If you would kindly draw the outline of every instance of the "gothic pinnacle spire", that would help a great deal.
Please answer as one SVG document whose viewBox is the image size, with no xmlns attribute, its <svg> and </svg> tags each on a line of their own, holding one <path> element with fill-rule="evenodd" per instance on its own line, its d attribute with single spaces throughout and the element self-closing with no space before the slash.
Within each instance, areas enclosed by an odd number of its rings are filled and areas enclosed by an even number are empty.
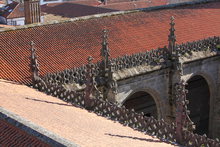
<svg viewBox="0 0 220 147">
<path fill-rule="evenodd" d="M 103 38 L 102 43 L 101 55 L 104 59 L 106 56 L 109 56 L 108 42 L 108 34 L 107 33 L 109 32 L 105 29 L 103 31 L 103 36 L 102 40 Z"/>
<path fill-rule="evenodd" d="M 102 59 L 104 66 L 104 71 L 108 70 L 107 69 L 108 64 L 109 60 L 109 56 L 110 56 L 109 52 L 108 43 L 108 33 L 107 35 L 108 32 L 105 28 L 103 31 L 102 46 L 101 53 Z"/>
<path fill-rule="evenodd" d="M 33 74 L 33 82 L 34 80 L 37 76 L 39 76 L 39 66 L 37 60 L 36 50 L 34 46 L 35 44 L 32 40 L 30 44 L 31 48 L 31 70 Z"/>
<path fill-rule="evenodd" d="M 168 37 L 169 44 L 168 48 L 171 54 L 172 52 L 173 54 L 175 47 L 176 38 L 175 34 L 175 30 L 174 26 L 175 26 L 174 18 L 172 15 L 170 19 L 171 20 L 170 25 L 170 30 L 169 28 L 170 32 L 170 33 Z"/>
</svg>

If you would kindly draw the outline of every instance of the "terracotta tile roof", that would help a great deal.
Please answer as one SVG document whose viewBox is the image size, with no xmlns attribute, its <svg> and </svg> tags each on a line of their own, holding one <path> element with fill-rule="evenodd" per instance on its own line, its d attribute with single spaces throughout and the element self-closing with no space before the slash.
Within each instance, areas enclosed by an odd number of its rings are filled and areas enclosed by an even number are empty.
<svg viewBox="0 0 220 147">
<path fill-rule="evenodd" d="M 6 8 L 3 14 L 4 17 L 8 19 L 15 18 L 25 17 L 24 16 L 24 5 L 20 3 L 16 2 L 13 2 L 9 4 L 4 7 Z"/>
<path fill-rule="evenodd" d="M 12 13 L 13 9 L 15 9 L 15 7 L 16 7 L 20 4 L 17 2 L 13 2 L 5 6 L 5 9 L 2 15 L 3 16 L 6 18 L 8 18 L 11 13 Z"/>
<path fill-rule="evenodd" d="M 7 17 L 8 18 L 17 18 L 24 17 L 24 4 L 23 3 L 19 3 Z"/>
<path fill-rule="evenodd" d="M 81 4 L 85 5 L 94 6 L 102 5 L 104 4 L 100 1 L 102 0 L 79 0 L 75 1 L 69 1 L 72 3 Z M 132 2 L 132 0 L 107 0 L 107 5 L 115 4 L 120 5 L 125 2 Z M 144 1 L 147 3 L 152 3 L 152 1 L 148 0 L 135 0 L 135 2 Z M 162 0 L 153 0 L 153 3 L 159 3 L 156 1 L 160 1 L 161 2 Z M 181 1 L 185 1 L 183 0 L 178 0 Z M 163 0 L 165 1 L 166 1 L 168 0 Z M 192 0 L 187 0 L 190 1 Z"/>
<path fill-rule="evenodd" d="M 129 10 L 141 8 L 145 8 L 155 6 L 165 5 L 169 4 L 169 0 L 163 0 L 149 1 L 144 0 L 140 1 L 131 1 L 129 2 L 115 3 L 105 5 L 101 5 L 102 8 L 106 8 L 118 10 Z"/>
<path fill-rule="evenodd" d="M 6 110 L 21 117 L 26 120 L 59 136 L 80 146 L 85 147 L 147 147 L 155 147 L 153 146 L 162 147 L 168 147 L 175 146 L 170 144 L 162 142 L 155 137 L 150 136 L 132 129 L 128 127 L 99 116 L 95 114 L 79 108 L 74 107 L 71 105 L 66 103 L 61 100 L 56 98 L 37 91 L 36 90 L 23 85 L 12 84 L 9 82 L 0 80 L 0 106 Z M 0 130 L 0 134 L 2 133 Z"/>
<path fill-rule="evenodd" d="M 108 4 L 112 4 L 116 3 L 120 4 L 124 2 L 128 2 L 135 1 L 133 0 L 107 0 L 107 6 Z M 142 0 L 134 0 L 137 1 L 137 2 L 140 1 Z M 148 1 L 150 0 L 146 0 L 144 1 Z"/>
<path fill-rule="evenodd" d="M 75 1 L 69 1 L 72 3 L 85 5 L 92 6 L 96 6 L 100 4 L 101 3 L 97 0 L 77 0 Z"/>
<path fill-rule="evenodd" d="M 40 146 L 49 147 L 49 145 L 48 145 L 37 138 L 16 127 L 3 120 L 0 119 L 0 146 L 4 147 L 8 146 Z"/>
<path fill-rule="evenodd" d="M 116 11 L 117 10 L 112 10 L 107 8 L 103 8 L 90 6 L 79 4 L 78 4 L 71 2 L 65 2 L 61 3 L 56 3 L 46 4 L 42 6 L 41 7 L 41 11 L 48 14 L 58 15 L 63 17 L 67 17 L 71 18 L 80 16 L 84 16 L 88 15 L 104 13 Z"/>
<path fill-rule="evenodd" d="M 178 7 L 170 9 L 164 9 L 146 12 L 139 12 L 103 17 L 56 24 L 39 26 L 25 29 L 20 29 L 12 31 L 0 32 L 0 45 L 2 49 L 0 59 L 1 67 L 0 78 L 17 81 L 26 84 L 30 82 L 31 76 L 29 68 L 30 60 L 30 48 L 29 43 L 33 40 L 36 44 L 38 59 L 40 66 L 40 74 L 45 75 L 46 73 L 60 71 L 69 68 L 80 66 L 87 63 L 86 59 L 90 54 L 95 58 L 95 62 L 100 59 L 101 37 L 103 28 L 105 27 L 110 30 L 109 37 L 109 46 L 111 50 L 111 57 L 113 58 L 127 54 L 131 54 L 145 51 L 164 46 L 168 44 L 168 40 L 170 17 L 173 15 L 176 19 L 176 29 L 177 43 L 197 40 L 220 35 L 220 8 L 220 2 L 214 2 L 210 3 Z"/>
</svg>

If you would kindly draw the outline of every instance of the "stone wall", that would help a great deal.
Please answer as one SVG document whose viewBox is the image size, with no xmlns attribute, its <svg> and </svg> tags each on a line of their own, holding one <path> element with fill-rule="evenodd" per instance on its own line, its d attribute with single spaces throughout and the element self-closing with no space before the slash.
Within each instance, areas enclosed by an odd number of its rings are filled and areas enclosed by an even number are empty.
<svg viewBox="0 0 220 147">
<path fill-rule="evenodd" d="M 175 119 L 175 115 L 176 107 L 175 109 L 173 90 L 174 84 L 179 82 L 182 79 L 186 81 L 191 77 L 198 74 L 204 77 L 207 81 L 209 85 L 211 93 L 211 98 L 210 123 L 210 134 L 215 137 L 220 136 L 216 130 L 219 127 L 216 122 L 219 122 L 219 112 L 218 108 L 220 105 L 214 105 L 219 103 L 218 83 L 219 73 L 219 63 L 220 37 L 214 37 L 187 43 L 175 46 L 175 50 L 172 51 L 165 47 L 147 52 L 134 54 L 129 56 L 127 55 L 109 60 L 112 64 L 103 70 L 102 62 L 92 65 L 94 80 L 99 84 L 97 85 L 101 90 L 103 87 L 107 89 L 107 99 L 112 102 L 117 102 L 119 106 L 122 106 L 125 101 L 133 94 L 137 92 L 142 91 L 149 93 L 153 97 L 157 107 L 158 119 L 164 118 L 167 121 L 172 121 Z M 60 89 L 67 90 L 64 85 L 79 84 L 81 85 L 86 84 L 86 76 L 87 66 L 82 66 L 82 67 L 70 69 L 57 73 L 50 73 L 41 79 L 42 81 L 40 87 L 35 87 L 43 91 L 46 89 L 46 93 L 57 96 L 56 90 Z M 63 93 L 59 97 L 66 99 L 68 99 L 68 91 Z M 75 96 L 72 90 L 72 95 L 71 99 Z M 103 96 L 105 93 L 103 89 Z"/>
<path fill-rule="evenodd" d="M 118 85 L 118 92 L 114 100 L 121 105 L 133 94 L 140 91 L 144 91 L 148 93 L 153 97 L 157 107 L 158 119 L 162 118 L 166 120 L 173 114 L 175 114 L 172 109 L 169 103 L 168 89 L 169 87 L 168 80 L 169 68 L 161 69 L 157 70 L 143 74 L 137 75 L 131 73 L 138 70 L 128 69 L 114 74 L 116 78 L 118 76 L 122 77 L 128 75 L 136 75 L 129 78 L 122 79 L 117 81 Z M 188 61 L 183 64 L 183 74 L 180 79 L 187 81 L 193 76 L 200 75 L 205 78 L 208 84 L 210 91 L 210 108 L 211 108 L 210 112 L 209 135 L 215 137 L 220 137 L 218 130 L 220 123 L 219 119 L 220 115 L 219 92 L 217 91 L 219 83 L 218 84 L 219 74 L 219 64 L 220 60 L 219 56 L 213 56 L 209 58 L 204 58 Z"/>
<path fill-rule="evenodd" d="M 218 86 L 218 80 L 220 76 L 218 72 L 219 68 L 219 64 L 220 60 L 219 56 L 218 56 L 210 58 L 196 61 L 184 64 L 184 67 L 182 79 L 186 81 L 195 76 L 198 75 L 202 76 L 206 81 L 208 84 L 210 92 L 210 112 L 209 131 L 209 135 L 215 137 L 220 137 L 219 131 L 217 134 L 216 129 L 220 127 L 220 122 L 218 118 L 220 117 L 220 113 L 214 113 L 219 109 L 220 105 L 218 102 L 219 97 L 218 96 L 218 90 L 217 92 Z"/>
<path fill-rule="evenodd" d="M 157 106 L 158 118 L 166 118 L 168 108 L 165 107 L 168 106 L 168 92 L 167 94 L 168 89 L 167 84 L 168 86 L 168 80 L 167 75 L 168 69 L 162 69 L 164 70 L 155 71 L 151 73 L 137 76 L 130 78 L 118 81 L 118 93 L 115 100 L 120 104 L 123 105 L 124 102 L 133 94 L 137 92 L 143 91 L 149 93 L 153 98 Z"/>
</svg>

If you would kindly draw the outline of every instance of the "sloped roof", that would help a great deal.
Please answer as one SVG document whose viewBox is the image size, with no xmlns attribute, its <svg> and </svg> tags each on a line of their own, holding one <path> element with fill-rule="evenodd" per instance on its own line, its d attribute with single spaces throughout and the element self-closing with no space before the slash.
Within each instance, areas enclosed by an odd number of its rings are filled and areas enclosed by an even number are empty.
<svg viewBox="0 0 220 147">
<path fill-rule="evenodd" d="M 142 147 L 151 147 L 155 146 L 160 147 L 170 147 L 175 145 L 168 144 L 163 142 L 156 138 L 134 130 L 128 127 L 99 116 L 93 113 L 87 111 L 83 109 L 74 107 L 59 99 L 45 94 L 23 85 L 13 84 L 7 81 L 0 80 L 0 106 L 6 110 L 14 114 L 19 116 L 24 119 L 50 132 L 78 145 L 84 147 L 110 147 L 108 146 L 117 147 L 135 147 L 133 146 Z M 8 134 L 13 132 L 4 132 L 0 131 L 0 136 L 2 132 L 3 133 L 7 133 Z M 0 120 L 0 129 L 1 129 L 1 122 Z M 9 140 L 10 138 L 6 139 Z M 1 141 L 1 135 L 0 140 Z"/>
<path fill-rule="evenodd" d="M 50 72 L 62 71 L 67 68 L 77 67 L 87 63 L 87 58 L 90 54 L 95 58 L 94 62 L 100 60 L 100 54 L 102 29 L 106 28 L 109 29 L 109 44 L 111 57 L 113 58 L 127 54 L 132 54 L 145 51 L 164 46 L 168 44 L 169 25 L 171 16 L 175 16 L 177 43 L 197 40 L 220 35 L 220 8 L 220 2 L 211 2 L 213 3 L 200 4 L 187 6 L 183 6 L 170 9 L 163 9 L 151 11 L 135 12 L 131 13 L 94 18 L 62 23 L 32 27 L 3 32 L 0 33 L 0 45 L 2 49 L 0 59 L 1 67 L 0 78 L 17 81 L 26 84 L 31 82 L 30 63 L 30 41 L 34 41 L 36 44 L 38 59 L 40 66 L 40 74 L 43 75 Z M 14 72 L 13 74 L 9 72 L 10 70 Z"/>
<path fill-rule="evenodd" d="M 49 145 L 43 142 L 37 138 L 16 127 L 1 119 L 0 120 L 0 146 L 5 146 L 3 147 L 10 146 L 40 146 L 49 147 Z"/>
<path fill-rule="evenodd" d="M 65 2 L 61 3 L 54 3 L 46 4 L 41 6 L 41 11 L 48 14 L 59 15 L 59 16 L 72 18 L 74 17 L 85 16 L 95 14 L 106 13 L 115 11 L 117 10 L 113 10 L 106 8 L 96 7 L 90 6 L 79 4 L 77 4 L 73 2 Z"/>
<path fill-rule="evenodd" d="M 100 4 L 101 3 L 97 0 L 77 0 L 75 1 L 69 1 L 72 3 L 80 4 L 92 6 L 96 6 Z"/>
<path fill-rule="evenodd" d="M 141 8 L 145 8 L 155 6 L 165 5 L 169 4 L 169 0 L 157 0 L 153 1 L 155 0 L 150 1 L 146 0 L 141 0 L 137 1 L 133 1 L 125 2 L 117 3 L 113 3 L 105 5 L 102 5 L 99 7 L 112 9 L 119 10 L 129 10 Z"/>
<path fill-rule="evenodd" d="M 24 4 L 23 3 L 19 3 L 14 9 L 12 12 L 7 18 L 17 18 L 24 17 Z"/>
<path fill-rule="evenodd" d="M 75 1 L 71 1 L 71 3 L 75 3 L 80 4 L 92 6 L 97 6 L 101 4 L 102 4 L 101 0 L 77 0 Z M 107 0 L 107 4 L 115 4 L 113 3 L 121 4 L 123 2 L 131 2 L 131 0 Z M 144 1 L 148 1 L 150 0 L 146 0 Z M 136 0 L 139 1 L 141 0 Z"/>
<path fill-rule="evenodd" d="M 136 2 L 141 1 L 143 0 L 107 0 L 107 6 L 108 4 L 112 4 L 116 3 L 120 4 L 124 2 L 125 2 L 138 1 Z M 146 2 L 151 0 L 145 0 Z"/>
<path fill-rule="evenodd" d="M 19 4 L 17 2 L 13 2 L 5 6 L 4 13 L 1 15 L 4 16 L 6 19 L 12 12 L 12 10 Z"/>
<path fill-rule="evenodd" d="M 22 3 L 14 2 L 13 0 L 13 2 L 5 6 L 6 9 L 5 10 L 3 14 L 4 17 L 8 19 L 15 18 L 25 17 L 24 16 L 24 4 Z"/>
</svg>

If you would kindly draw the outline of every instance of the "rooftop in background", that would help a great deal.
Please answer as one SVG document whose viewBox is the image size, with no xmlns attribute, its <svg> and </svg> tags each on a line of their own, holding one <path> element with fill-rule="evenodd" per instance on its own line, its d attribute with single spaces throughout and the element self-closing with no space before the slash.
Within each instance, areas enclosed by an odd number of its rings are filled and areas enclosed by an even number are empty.
<svg viewBox="0 0 220 147">
<path fill-rule="evenodd" d="M 72 18 L 81 16 L 85 16 L 89 15 L 105 13 L 116 11 L 117 10 L 114 10 L 106 8 L 96 7 L 90 6 L 79 4 L 72 2 L 65 2 L 61 3 L 56 3 L 46 4 L 41 6 L 41 11 L 45 13 L 68 18 Z"/>
<path fill-rule="evenodd" d="M 144 8 L 158 6 L 171 4 L 176 3 L 180 3 L 190 1 L 199 1 L 197 0 L 180 0 L 176 1 L 172 0 L 137 0 L 133 1 L 129 0 L 108 0 L 107 5 L 105 5 L 97 0 L 79 0 L 77 1 L 72 1 L 55 3 L 51 3 L 43 5 L 41 11 L 47 13 L 47 14 L 51 14 L 55 16 L 59 16 L 67 18 L 71 18 L 75 17 L 84 16 L 88 15 L 105 13 L 117 11 L 122 10 L 131 10 L 140 8 Z"/>
<path fill-rule="evenodd" d="M 49 131 L 53 134 L 57 134 L 61 137 L 81 146 L 95 147 L 100 146 L 107 147 L 111 146 L 124 147 L 125 145 L 128 147 L 132 147 L 136 146 L 141 147 L 151 146 L 164 147 L 175 146 L 173 145 L 162 142 L 156 138 L 134 130 L 126 126 L 124 126 L 116 122 L 116 123 L 103 117 L 98 116 L 83 109 L 74 107 L 56 98 L 37 91 L 26 86 L 14 84 L 8 81 L 0 80 L 0 107 L 1 107 L 36 125 Z M 13 134 L 13 132 L 8 132 L 8 134 Z M 0 124 L 1 127 L 1 121 Z"/>
<path fill-rule="evenodd" d="M 64 0 L 67 2 L 78 4 L 86 5 L 91 6 L 96 6 L 100 4 L 100 1 L 96 0 L 78 0 L 74 1 L 70 0 Z"/>
<path fill-rule="evenodd" d="M 31 25 L 28 27 L 26 26 L 20 29 L 11 30 L 3 32 L 0 32 L 0 45 L 2 48 L 0 62 L 1 62 L 0 69 L 2 69 L 0 73 L 0 78 L 4 79 L 17 81 L 21 83 L 27 84 L 31 82 L 30 62 L 30 58 L 31 52 L 29 43 L 33 40 L 36 44 L 38 58 L 38 62 L 40 66 L 40 74 L 44 75 L 47 73 L 55 72 L 70 68 L 81 66 L 87 63 L 87 57 L 91 55 L 95 58 L 94 62 L 100 60 L 101 38 L 103 29 L 105 28 L 109 29 L 109 41 L 110 53 L 112 58 L 128 54 L 129 55 L 140 52 L 144 52 L 153 49 L 164 46 L 168 44 L 168 40 L 170 17 L 175 16 L 177 43 L 197 40 L 220 35 L 220 8 L 220 2 L 211 2 L 209 3 L 183 6 L 174 8 L 160 9 L 152 11 L 145 11 L 126 13 L 127 14 L 122 13 L 118 15 L 102 15 L 104 16 L 81 19 L 73 21 L 47 25 L 35 26 Z"/>
<path fill-rule="evenodd" d="M 18 18 L 25 17 L 24 12 L 24 3 L 20 3 L 16 2 L 13 1 L 13 2 L 5 6 L 3 9 L 4 10 L 2 16 L 8 19 Z"/>
<path fill-rule="evenodd" d="M 41 146 L 48 147 L 50 146 L 35 137 L 16 127 L 5 121 L 0 119 L 0 146 L 33 146 Z"/>
<path fill-rule="evenodd" d="M 2 15 L 3 17 L 8 18 L 17 18 L 24 17 L 24 5 L 17 2 L 13 2 L 5 6 L 3 10 L 4 10 L 3 14 Z"/>
<path fill-rule="evenodd" d="M 100 5 L 100 7 L 105 8 L 107 8 L 117 10 L 129 10 L 141 8 L 144 8 L 156 6 L 165 5 L 169 4 L 169 0 L 151 0 L 153 1 L 145 0 L 140 0 L 136 1 L 132 1 L 119 3 L 113 3 L 105 5 Z"/>
<path fill-rule="evenodd" d="M 134 1 L 128 0 L 108 0 L 108 4 L 106 5 L 97 0 L 78 0 L 74 1 L 58 2 L 48 3 L 41 6 L 42 13 L 45 17 L 44 18 L 44 23 L 52 22 L 52 21 L 56 20 L 58 21 L 67 20 L 71 18 L 90 15 L 97 14 L 105 13 L 123 10 L 130 10 L 134 9 L 151 7 L 155 6 L 166 5 L 174 3 L 179 3 L 189 1 L 200 1 L 198 0 L 177 0 L 179 1 L 173 0 L 138 0 Z M 19 18 L 24 18 L 24 5 L 23 3 L 19 3 L 14 1 L 4 7 L 4 11 L 2 15 L 3 16 L 8 19 Z"/>
</svg>

